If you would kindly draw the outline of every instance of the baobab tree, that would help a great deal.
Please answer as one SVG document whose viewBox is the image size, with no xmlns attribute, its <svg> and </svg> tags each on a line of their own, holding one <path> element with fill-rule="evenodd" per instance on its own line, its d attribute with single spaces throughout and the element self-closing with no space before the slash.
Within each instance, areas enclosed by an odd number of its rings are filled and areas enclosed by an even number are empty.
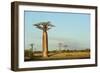
<svg viewBox="0 0 100 73">
<path fill-rule="evenodd" d="M 33 50 L 33 45 L 35 44 L 31 43 L 30 45 L 31 49 L 32 52 Z"/>
<path fill-rule="evenodd" d="M 59 51 L 61 51 L 62 45 L 61 41 L 59 44 L 58 42 Z"/>
<path fill-rule="evenodd" d="M 48 36 L 47 31 L 50 29 L 52 29 L 50 28 L 55 26 L 53 25 L 48 21 L 49 22 L 41 22 L 33 25 L 35 26 L 39 29 L 43 31 L 42 39 L 42 43 L 43 53 L 43 57 L 48 57 Z"/>
<path fill-rule="evenodd" d="M 65 44 L 63 47 L 65 48 L 66 51 L 66 48 L 69 46 Z"/>
<path fill-rule="evenodd" d="M 33 45 L 35 44 L 31 43 L 30 46 L 30 56 L 32 59 L 33 55 Z"/>
</svg>

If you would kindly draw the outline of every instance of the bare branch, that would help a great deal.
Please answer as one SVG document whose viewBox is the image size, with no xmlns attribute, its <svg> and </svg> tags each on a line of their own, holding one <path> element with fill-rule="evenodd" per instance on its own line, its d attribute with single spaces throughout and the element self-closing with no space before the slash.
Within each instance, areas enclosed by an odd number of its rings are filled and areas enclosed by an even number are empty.
<svg viewBox="0 0 100 73">
<path fill-rule="evenodd" d="M 47 30 L 51 29 L 52 28 L 47 28 Z"/>
<path fill-rule="evenodd" d="M 43 30 L 43 27 L 38 24 L 34 24 L 34 27 L 35 25 L 37 29 L 38 28 L 42 30 Z"/>
</svg>

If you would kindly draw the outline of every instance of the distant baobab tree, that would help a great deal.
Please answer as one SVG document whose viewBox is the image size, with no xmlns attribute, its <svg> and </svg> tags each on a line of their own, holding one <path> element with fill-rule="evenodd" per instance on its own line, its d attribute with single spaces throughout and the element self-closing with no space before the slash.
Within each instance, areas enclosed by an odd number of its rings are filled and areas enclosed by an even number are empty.
<svg viewBox="0 0 100 73">
<path fill-rule="evenodd" d="M 35 26 L 39 29 L 43 31 L 42 43 L 43 53 L 43 57 L 48 57 L 48 36 L 47 31 L 50 29 L 52 29 L 50 28 L 55 26 L 51 24 L 49 20 L 48 22 L 41 22 L 33 25 Z"/>
<path fill-rule="evenodd" d="M 33 52 L 33 44 L 34 46 L 33 42 L 31 45 L 30 43 L 31 49 Z"/>
<path fill-rule="evenodd" d="M 59 51 L 61 51 L 62 45 L 62 43 L 58 43 Z"/>
<path fill-rule="evenodd" d="M 69 46 L 65 44 L 63 47 L 65 48 L 66 51 L 66 48 Z"/>
<path fill-rule="evenodd" d="M 30 46 L 30 56 L 32 59 L 33 55 L 33 45 L 35 44 L 31 43 Z"/>
</svg>

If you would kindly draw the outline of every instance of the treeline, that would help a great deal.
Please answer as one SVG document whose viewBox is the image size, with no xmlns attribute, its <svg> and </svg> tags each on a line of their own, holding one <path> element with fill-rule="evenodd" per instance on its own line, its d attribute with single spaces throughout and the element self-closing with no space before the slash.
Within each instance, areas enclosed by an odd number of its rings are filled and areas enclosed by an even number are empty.
<svg viewBox="0 0 100 73">
<path fill-rule="evenodd" d="M 63 52 L 90 52 L 90 49 L 78 50 L 71 50 L 67 49 L 69 50 L 57 50 L 47 51 L 50 53 Z M 42 53 L 42 51 L 37 51 L 25 50 L 24 53 L 25 51 L 25 55 L 29 55 L 29 53 Z"/>
<path fill-rule="evenodd" d="M 90 49 L 85 49 L 83 50 L 57 50 L 49 51 L 49 53 L 52 52 L 90 52 Z"/>
</svg>

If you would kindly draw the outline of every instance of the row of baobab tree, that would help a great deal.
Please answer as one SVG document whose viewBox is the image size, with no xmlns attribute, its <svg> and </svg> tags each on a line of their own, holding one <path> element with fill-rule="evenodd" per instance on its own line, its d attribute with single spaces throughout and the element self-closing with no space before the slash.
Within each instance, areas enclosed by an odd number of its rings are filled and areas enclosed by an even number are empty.
<svg viewBox="0 0 100 73">
<path fill-rule="evenodd" d="M 46 22 L 41 22 L 33 25 L 37 27 L 35 28 L 37 28 L 41 30 L 42 30 L 43 34 L 42 35 L 42 45 L 43 53 L 43 57 L 48 57 L 48 36 L 47 32 L 50 28 L 51 30 L 51 27 L 55 27 L 56 26 L 52 25 L 50 21 Z M 58 43 L 59 47 L 59 51 L 60 49 L 61 51 L 62 43 Z M 65 49 L 69 46 L 67 45 L 63 45 Z"/>
<path fill-rule="evenodd" d="M 63 50 L 67 50 L 68 45 L 63 43 L 58 43 L 58 49 L 56 48 L 52 50 L 59 50 L 59 51 Z M 30 50 L 33 51 L 39 51 L 38 48 L 35 47 L 35 44 L 32 43 L 28 45 L 30 45 Z"/>
<path fill-rule="evenodd" d="M 43 49 L 42 53 L 43 57 L 48 57 L 48 35 L 47 31 L 50 29 L 52 28 L 50 27 L 54 27 L 56 26 L 52 25 L 50 21 L 46 22 L 41 22 L 33 25 L 35 26 L 35 27 L 41 30 L 42 30 L 42 51 Z M 60 49 L 61 51 L 62 43 L 58 43 L 59 47 L 59 51 Z M 33 44 L 30 44 L 31 48 L 32 51 L 33 48 Z M 65 49 L 67 46 L 68 45 L 64 45 Z"/>
<path fill-rule="evenodd" d="M 41 22 L 33 25 L 35 26 L 35 27 L 41 30 L 42 30 L 43 34 L 42 35 L 42 51 L 43 49 L 42 53 L 43 57 L 48 57 L 48 36 L 47 32 L 50 28 L 51 30 L 51 27 L 55 27 L 56 26 L 52 25 L 50 21 L 46 22 Z M 59 43 L 59 50 L 61 50 L 62 44 L 63 43 Z M 30 44 L 31 48 L 32 51 L 33 45 L 34 44 Z M 67 46 L 68 45 L 64 45 L 65 49 Z"/>
<path fill-rule="evenodd" d="M 66 44 L 60 42 L 57 45 L 57 47 L 56 48 L 54 48 L 52 50 L 49 50 L 48 52 L 54 52 L 55 51 L 56 53 L 58 52 L 58 53 L 63 51 L 67 51 L 68 49 L 67 47 L 69 46 Z M 33 44 L 33 43 L 29 44 L 30 45 L 30 49 L 29 50 L 30 50 L 30 53 L 33 53 L 33 54 L 38 52 L 38 53 L 42 51 L 39 51 L 39 48 L 36 48 L 36 46 L 35 46 L 36 44 L 35 43 Z M 57 47 L 59 47 L 57 48 Z M 30 55 L 31 55 L 31 54 Z"/>
</svg>

